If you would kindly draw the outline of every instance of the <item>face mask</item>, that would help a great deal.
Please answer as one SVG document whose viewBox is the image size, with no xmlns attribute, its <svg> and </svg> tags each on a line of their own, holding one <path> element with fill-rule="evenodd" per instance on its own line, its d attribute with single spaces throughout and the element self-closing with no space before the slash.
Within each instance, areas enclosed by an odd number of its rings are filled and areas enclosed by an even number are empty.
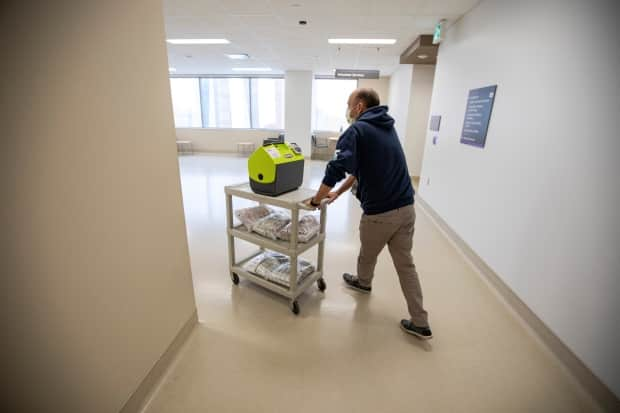
<svg viewBox="0 0 620 413">
<path fill-rule="evenodd" d="M 352 116 L 349 108 L 347 108 L 346 113 L 346 119 L 349 124 L 352 124 L 355 120 Z"/>
</svg>

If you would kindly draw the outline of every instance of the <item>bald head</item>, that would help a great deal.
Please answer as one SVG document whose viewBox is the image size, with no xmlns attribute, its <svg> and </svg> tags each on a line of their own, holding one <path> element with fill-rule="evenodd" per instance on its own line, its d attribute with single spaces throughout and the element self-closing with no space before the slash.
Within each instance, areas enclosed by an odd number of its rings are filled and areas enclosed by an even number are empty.
<svg viewBox="0 0 620 413">
<path fill-rule="evenodd" d="M 354 105 L 359 102 L 364 106 L 364 110 L 380 105 L 380 99 L 378 93 L 374 89 L 370 88 L 359 88 L 354 90 L 350 96 L 349 101 Z"/>
<path fill-rule="evenodd" d="M 380 101 L 379 96 L 376 91 L 370 88 L 358 88 L 352 92 L 347 102 L 348 108 L 347 114 L 350 119 L 349 122 L 357 119 L 362 113 L 368 109 L 379 105 Z"/>
</svg>

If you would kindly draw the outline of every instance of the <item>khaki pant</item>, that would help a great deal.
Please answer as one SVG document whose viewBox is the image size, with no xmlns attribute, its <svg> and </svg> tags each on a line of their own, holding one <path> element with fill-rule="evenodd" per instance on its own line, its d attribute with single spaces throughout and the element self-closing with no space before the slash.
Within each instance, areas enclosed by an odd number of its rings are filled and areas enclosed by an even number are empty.
<svg viewBox="0 0 620 413">
<path fill-rule="evenodd" d="M 359 224 L 361 245 L 358 261 L 357 273 L 360 284 L 367 287 L 371 286 L 378 255 L 387 243 L 390 254 L 399 277 L 401 287 L 407 303 L 411 321 L 417 326 L 423 327 L 428 326 L 428 316 L 423 307 L 423 297 L 418 275 L 411 253 L 413 240 L 415 219 L 415 212 L 413 204 L 377 215 L 363 215 Z"/>
</svg>

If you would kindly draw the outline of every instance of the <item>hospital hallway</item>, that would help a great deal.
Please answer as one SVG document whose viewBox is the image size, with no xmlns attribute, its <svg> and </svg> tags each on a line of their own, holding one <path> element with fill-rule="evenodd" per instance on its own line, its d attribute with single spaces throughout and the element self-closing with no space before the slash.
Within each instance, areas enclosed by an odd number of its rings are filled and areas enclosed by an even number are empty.
<svg viewBox="0 0 620 413">
<path fill-rule="evenodd" d="M 348 193 L 328 207 L 325 264 L 327 289 L 323 295 L 314 285 L 300 299 L 301 312 L 297 317 L 289 311 L 287 300 L 243 279 L 238 286 L 233 285 L 228 272 L 226 254 L 224 186 L 245 181 L 247 159 L 228 155 L 179 156 L 193 278 L 200 324 L 193 332 L 145 411 L 149 413 L 170 412 L 398 412 L 413 411 L 452 412 L 591 412 L 599 410 L 556 360 L 534 337 L 439 230 L 417 202 L 417 218 L 413 252 L 420 277 L 435 339 L 424 342 L 402 332 L 397 323 L 406 316 L 406 306 L 387 248 L 380 255 L 370 296 L 343 287 L 342 272 L 354 272 L 359 244 L 358 224 L 361 212 L 357 200 Z M 305 162 L 304 187 L 318 188 L 326 162 Z M 307 253 L 312 258 L 316 248 Z"/>
<path fill-rule="evenodd" d="M 6 0 L 0 11 L 0 37 L 5 65 L 0 81 L 2 218 L 0 236 L 3 392 L 0 413 L 620 413 L 620 138 L 620 46 L 620 1 L 616 0 L 339 0 L 152 0 L 58 1 Z"/>
</svg>

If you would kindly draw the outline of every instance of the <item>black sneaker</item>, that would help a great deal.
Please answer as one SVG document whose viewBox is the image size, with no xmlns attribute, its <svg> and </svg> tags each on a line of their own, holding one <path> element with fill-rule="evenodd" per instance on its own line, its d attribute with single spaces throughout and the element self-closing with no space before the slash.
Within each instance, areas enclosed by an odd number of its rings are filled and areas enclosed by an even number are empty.
<svg viewBox="0 0 620 413">
<path fill-rule="evenodd" d="M 402 330 L 419 338 L 427 340 L 433 337 L 431 329 L 428 327 L 417 327 L 409 320 L 404 319 L 400 321 L 400 326 Z"/>
<path fill-rule="evenodd" d="M 371 287 L 367 287 L 363 286 L 359 283 L 358 277 L 347 273 L 343 273 L 343 279 L 348 287 L 364 293 L 370 293 L 371 291 Z"/>
</svg>

